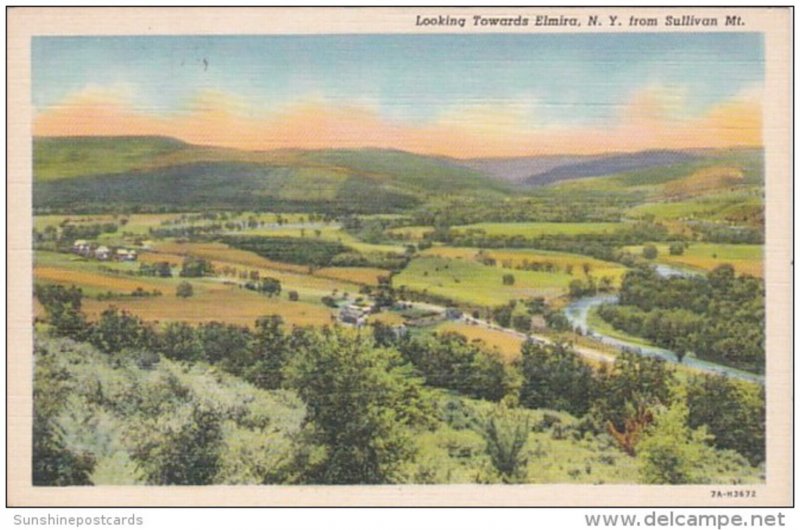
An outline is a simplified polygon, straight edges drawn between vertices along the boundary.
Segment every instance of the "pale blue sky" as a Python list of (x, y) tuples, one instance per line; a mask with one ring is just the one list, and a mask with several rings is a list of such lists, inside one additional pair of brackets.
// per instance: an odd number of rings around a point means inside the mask
[(37, 37), (33, 39), (33, 104), (40, 111), (87, 87), (128, 86), (136, 108), (150, 113), (171, 113), (185, 109), (194, 96), (207, 89), (231, 94), (262, 108), (290, 103), (297, 98), (317, 97), (336, 104), (357, 102), (372, 105), (387, 119), (418, 124), (429, 122), (448, 111), (473, 104), (533, 104), (539, 124), (600, 124), (612, 120), (620, 108), (643, 87), (658, 86), (683, 91), (686, 113), (698, 114), (743, 90), (762, 84), (764, 73), (762, 34), (752, 33), (658, 34), (348, 35), (314, 36), (112, 37)]

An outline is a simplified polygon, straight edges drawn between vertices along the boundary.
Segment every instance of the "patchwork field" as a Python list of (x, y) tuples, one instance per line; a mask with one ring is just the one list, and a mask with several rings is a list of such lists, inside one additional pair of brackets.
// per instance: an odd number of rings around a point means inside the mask
[(222, 243), (182, 243), (171, 241), (164, 241), (154, 246), (155, 253), (143, 254), (142, 259), (157, 261), (161, 261), (160, 256), (172, 256), (173, 260), (177, 255), (181, 260), (186, 256), (192, 256), (204, 258), (217, 264), (265, 269), (272, 269), (291, 272), (306, 272), (308, 268), (304, 266), (274, 261), (260, 256), (255, 253), (230, 247)]
[(386, 270), (378, 268), (360, 267), (327, 267), (313, 271), (315, 276), (359, 284), (374, 286), (378, 285), (380, 277), (389, 277), (390, 272)]
[[(759, 277), (763, 277), (764, 264), (763, 259), (763, 247), (759, 245), (745, 245), (698, 243), (691, 243), (682, 255), (669, 255), (669, 246), (665, 244), (655, 244), (658, 251), (658, 256), (655, 261), (670, 265), (682, 266), (704, 271), (709, 271), (722, 264), (731, 264), (738, 274), (748, 274)], [(630, 246), (625, 248), (636, 255), (642, 252), (642, 246)]]
[[(84, 308), (90, 317), (98, 315), (102, 310), (112, 305), (129, 310), (147, 320), (184, 320), (194, 322), (216, 320), (249, 325), (258, 317), (267, 314), (280, 314), (288, 323), (300, 325), (312, 324), (319, 325), (330, 323), (330, 310), (322, 304), (320, 299), (334, 291), (355, 293), (359, 290), (357, 285), (334, 279), (262, 268), (257, 269), (262, 275), (277, 278), (282, 284), (282, 295), (273, 298), (241, 288), (235, 279), (215, 278), (180, 278), (174, 269), (172, 278), (159, 278), (131, 275), (139, 268), (137, 263), (115, 263), (81, 259), (73, 255), (48, 252), (37, 252), (34, 270), (34, 282), (78, 286), (89, 298), (110, 293), (117, 296), (110, 300), (84, 299)], [(175, 297), (176, 286), (185, 279), (192, 284), (195, 294), (185, 299)], [(174, 254), (145, 254), (144, 262), (148, 261), (147, 256), (158, 256), (154, 261), (166, 260), (180, 263), (182, 257)], [(142, 297), (129, 296), (138, 288), (148, 292), (159, 291), (162, 296)], [(289, 290), (297, 292), (299, 300), (291, 303), (287, 298)]]

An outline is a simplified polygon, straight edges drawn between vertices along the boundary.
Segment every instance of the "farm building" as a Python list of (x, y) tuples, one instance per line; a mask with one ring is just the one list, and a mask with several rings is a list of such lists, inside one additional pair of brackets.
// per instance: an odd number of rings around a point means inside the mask
[(111, 251), (107, 246), (101, 245), (94, 250), (94, 257), (99, 260), (103, 260), (104, 261), (109, 259), (111, 255)]
[(115, 251), (115, 259), (119, 261), (136, 261), (137, 257), (137, 253), (133, 250), (126, 249), (120, 248)]
[(355, 304), (351, 304), (342, 308), (339, 313), (339, 320), (344, 323), (355, 325), (360, 327), (364, 325), (368, 316), (370, 313), (370, 308), (361, 306)]
[(84, 240), (76, 240), (72, 246), (72, 252), (78, 254), (85, 256), (91, 252), (91, 246), (88, 241)]

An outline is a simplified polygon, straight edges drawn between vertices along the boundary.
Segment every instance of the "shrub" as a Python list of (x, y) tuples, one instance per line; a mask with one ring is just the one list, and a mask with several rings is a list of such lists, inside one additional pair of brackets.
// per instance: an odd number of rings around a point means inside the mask
[(176, 291), (176, 296), (182, 298), (187, 298), (193, 296), (193, 286), (188, 281), (183, 281), (177, 286)]

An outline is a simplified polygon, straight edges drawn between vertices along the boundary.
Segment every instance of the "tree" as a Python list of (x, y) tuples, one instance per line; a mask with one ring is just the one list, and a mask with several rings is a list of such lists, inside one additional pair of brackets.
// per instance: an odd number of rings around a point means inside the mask
[(685, 248), (685, 243), (680, 242), (670, 244), (669, 249), (669, 254), (675, 256), (683, 255)]
[(581, 416), (589, 410), (594, 384), (591, 368), (581, 360), (576, 352), (563, 343), (542, 345), (528, 340), (522, 347), (522, 357), (520, 365), (523, 381), (520, 391), (520, 404), (530, 408), (547, 408), (567, 411), (576, 416)]
[(654, 421), (647, 430), (637, 447), (642, 481), (651, 484), (690, 484), (699, 482), (699, 471), (700, 465), (709, 457), (709, 449), (706, 442), (711, 438), (703, 427), (694, 431), (687, 426), (688, 410), (684, 401), (677, 401), (669, 407), (661, 407), (655, 416)]
[(256, 322), (256, 330), (253, 336), (252, 355), (252, 365), (243, 370), (245, 378), (262, 388), (271, 389), (280, 388), (283, 382), (283, 370), (287, 357), (288, 338), (283, 329), (283, 319), (276, 314), (259, 318)]
[(92, 453), (76, 451), (68, 448), (58, 427), (34, 407), (33, 434), (33, 452), (32, 456), (33, 464), (32, 481), (34, 486), (61, 486), (92, 485), (91, 474), (94, 469), (96, 461)]
[(110, 307), (102, 312), (99, 320), (92, 326), (89, 338), (89, 342), (105, 353), (118, 353), (125, 349), (133, 349), (148, 350), (157, 344), (157, 338), (152, 328), (137, 317), (125, 311), (120, 311), (115, 307)]
[(526, 416), (504, 406), (500, 404), (485, 422), (482, 432), (486, 445), (486, 450), (493, 466), (500, 475), (501, 479), (504, 483), (517, 483), (525, 481), (527, 474), (527, 466), (528, 458), (524, 450), (529, 436), (530, 426)]
[(450, 389), (475, 398), (499, 401), (508, 393), (511, 385), (510, 375), (501, 359), (495, 354), (482, 351), (478, 345), (468, 342), (463, 335), (453, 332), (444, 332), (434, 336), (416, 337), (402, 342), (398, 345), (403, 355), (407, 359), (420, 371), (428, 385)]
[(311, 441), (324, 448), (324, 456), (301, 473), (301, 481), (332, 484), (374, 484), (397, 482), (401, 465), (413, 456), (413, 443), (405, 426), (411, 423), (418, 412), (409, 396), (421, 394), (420, 383), (401, 367), (401, 360), (394, 351), (374, 348), (371, 337), (357, 335), (340, 330), (328, 330), (308, 336), (308, 341), (296, 349), (286, 371), (289, 385), (297, 391), (307, 406), (307, 420), (312, 424)]
[(259, 290), (266, 294), (270, 297), (275, 296), (280, 294), (282, 289), (281, 283), (278, 279), (270, 277), (261, 278), (261, 282)]
[(297, 291), (293, 290), (288, 292), (288, 300), (291, 301), (298, 301), (299, 299), (299, 294)]
[(189, 256), (184, 259), (180, 273), (180, 277), (201, 277), (211, 275), (214, 273), (214, 268), (210, 261), (205, 259), (192, 256)]
[(525, 333), (529, 332), (531, 329), (531, 317), (525, 313), (521, 315), (515, 315), (512, 319), (512, 327), (516, 330)]
[(35, 347), (34, 352), (36, 359), (34, 366), (33, 409), (32, 483), (36, 486), (59, 486), (92, 485), (91, 477), (96, 461), (91, 453), (70, 448), (66, 442), (62, 431), (57, 421), (57, 417), (65, 405), (70, 390), (70, 374), (56, 365), (54, 356), (45, 354), (45, 350)]
[(509, 286), (514, 285), (515, 281), (515, 278), (513, 274), (508, 273), (503, 275), (502, 279), (503, 285), (507, 285)]
[(183, 322), (171, 322), (166, 324), (159, 337), (160, 348), (166, 357), (174, 360), (193, 361), (199, 359), (202, 354), (202, 345), (198, 339), (197, 334), (192, 326)]
[(239, 326), (217, 322), (210, 322), (200, 326), (198, 330), (198, 336), (202, 345), (204, 358), (211, 363), (225, 362), (233, 373), (240, 374), (239, 368), (252, 364), (251, 355), (251, 335), (247, 327)]
[(597, 377), (597, 391), (592, 407), (594, 416), (601, 421), (612, 436), (620, 442), (626, 452), (633, 455), (638, 438), (653, 418), (653, 411), (660, 406), (669, 406), (671, 399), (671, 388), (674, 382), (674, 372), (667, 368), (663, 360), (642, 356), (629, 352), (622, 352), (616, 359), (611, 369), (601, 371)]
[(753, 466), (763, 462), (765, 458), (766, 419), (765, 414), (765, 391), (763, 386), (734, 380), (722, 375), (705, 375), (690, 380), (687, 386), (688, 424), (691, 428), (707, 427), (710, 434), (714, 436), (713, 445), (718, 448), (734, 450), (748, 459)]
[(84, 340), (88, 332), (89, 325), (84, 315), (81, 311), (82, 303), (82, 291), (74, 286), (67, 288), (56, 285), (44, 285), (36, 284), (34, 288), (34, 294), (44, 307), (55, 334), (72, 338), (76, 340)]
[(182, 281), (176, 288), (176, 296), (182, 298), (187, 298), (193, 296), (193, 288), (192, 284), (186, 281)]
[(642, 252), (642, 256), (646, 259), (651, 260), (655, 259), (658, 255), (658, 248), (653, 245), (644, 245)]
[(191, 400), (174, 410), (155, 418), (145, 418), (140, 426), (129, 433), (133, 448), (131, 456), (144, 475), (148, 484), (161, 485), (202, 485), (214, 483), (214, 478), (220, 466), (220, 454), (223, 444), (223, 437), (220, 413), (211, 405)]
[(508, 327), (511, 325), (513, 310), (514, 308), (510, 305), (507, 304), (494, 309), (492, 315), (497, 324), (502, 327)]

